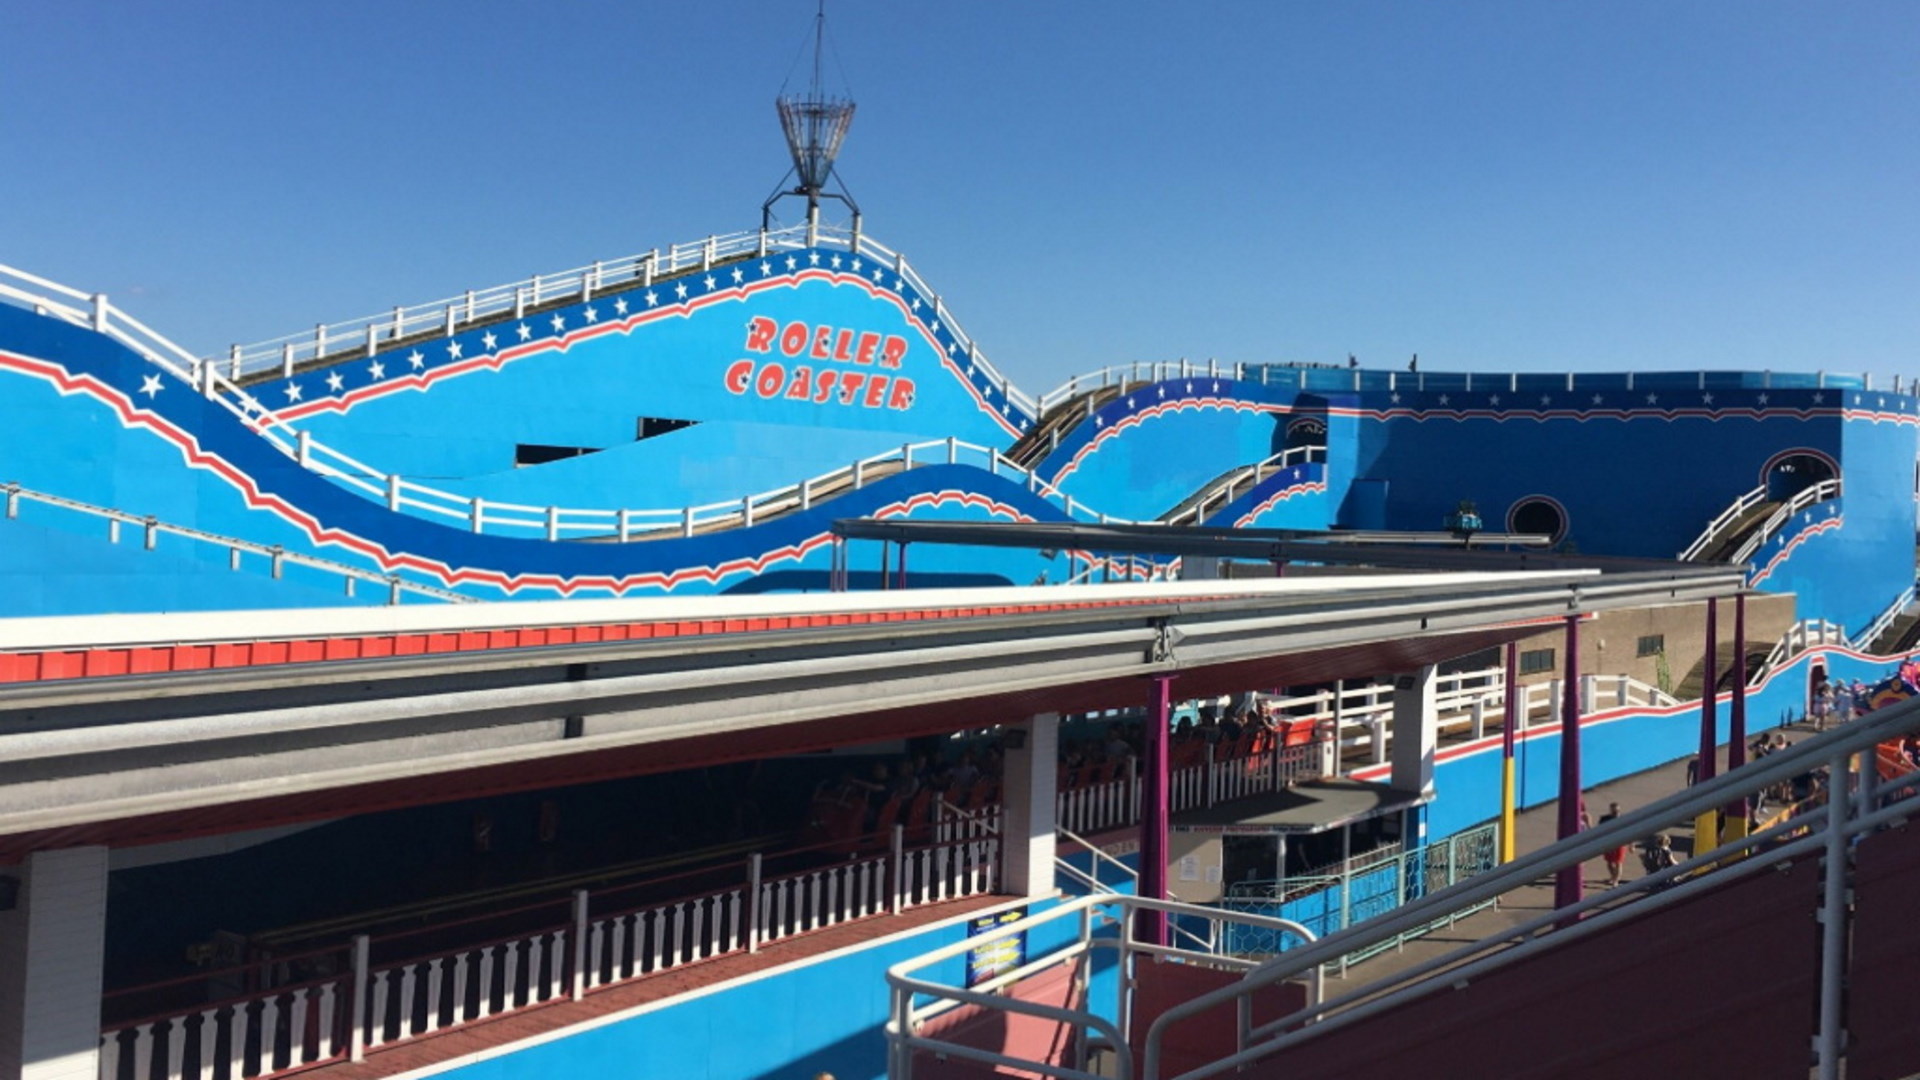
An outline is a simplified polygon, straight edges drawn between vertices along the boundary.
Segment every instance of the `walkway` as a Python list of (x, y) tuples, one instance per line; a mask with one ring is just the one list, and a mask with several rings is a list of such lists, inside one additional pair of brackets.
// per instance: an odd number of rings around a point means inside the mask
[[(1480, 911), (1447, 928), (1437, 930), (1393, 950), (1348, 967), (1348, 978), (1381, 979), (1554, 910), (1552, 877), (1544, 877), (1530, 887), (1505, 894), (1496, 907)], [(1624, 813), (1678, 792), (1686, 786), (1687, 759), (1682, 759), (1586, 790), (1585, 801), (1590, 814), (1597, 819), (1611, 802), (1619, 802)], [(1518, 813), (1516, 833), (1518, 853), (1523, 855), (1551, 845), (1557, 840), (1557, 803), (1550, 802)], [(1606, 868), (1597, 858), (1585, 864), (1584, 881), (1589, 894), (1606, 889)], [(1693, 830), (1690, 824), (1666, 830), (1683, 860), (1692, 850)], [(1810, 726), (1798, 724), (1777, 729), (1791, 744), (1814, 734)], [(1623, 880), (1639, 877), (1643, 872), (1636, 852), (1628, 852)], [(1726, 746), (1721, 746), (1720, 759), (1724, 765)]]

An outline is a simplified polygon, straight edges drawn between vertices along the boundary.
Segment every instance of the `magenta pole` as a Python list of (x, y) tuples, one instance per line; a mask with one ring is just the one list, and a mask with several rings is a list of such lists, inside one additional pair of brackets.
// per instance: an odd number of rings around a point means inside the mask
[(903, 541), (898, 544), (897, 563), (898, 567), (897, 578), (897, 588), (904, 590), (907, 586), (907, 542)]
[[(1580, 812), (1582, 798), (1579, 721), (1581, 696), (1579, 654), (1580, 637), (1578, 616), (1568, 616), (1566, 620), (1563, 698), (1561, 712), (1561, 744), (1558, 807), (1558, 838), (1564, 840), (1576, 835), (1581, 829)], [(1583, 895), (1582, 865), (1577, 863), (1557, 871), (1555, 886), (1555, 908), (1563, 908), (1579, 902)]]
[(1702, 783), (1717, 776), (1717, 598), (1710, 598), (1707, 602), (1705, 641), (1705, 681), (1701, 703), (1701, 718), (1698, 781)]
[[(1172, 675), (1152, 677), (1144, 735), (1145, 752), (1142, 799), (1138, 893), (1143, 897), (1162, 900), (1167, 899), (1167, 873), (1169, 818), (1169, 777)], [(1135, 929), (1137, 941), (1163, 946), (1167, 941), (1166, 912), (1141, 911)]]
[[(1728, 758), (1728, 768), (1730, 772), (1743, 766), (1746, 762), (1747, 716), (1747, 683), (1748, 679), (1745, 628), (1745, 598), (1744, 593), (1735, 595), (1734, 628), (1734, 656), (1732, 662), (1733, 685), (1730, 706), (1730, 728)], [(1747, 813), (1747, 801), (1744, 797), (1725, 807), (1725, 813), (1730, 817), (1745, 821)]]

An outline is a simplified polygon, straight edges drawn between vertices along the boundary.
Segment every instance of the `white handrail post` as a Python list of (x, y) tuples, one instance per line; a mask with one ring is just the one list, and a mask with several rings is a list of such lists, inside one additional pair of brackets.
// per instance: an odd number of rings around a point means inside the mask
[(574, 892), (573, 915), (574, 930), (571, 998), (575, 1001), (584, 999), (587, 956), (587, 942), (589, 911), (589, 890), (579, 889)]
[(391, 340), (397, 341), (405, 336), (405, 316), (403, 307), (397, 306), (394, 309), (393, 329), (391, 335)]
[(377, 353), (378, 325), (370, 322), (366, 327), (365, 355), (370, 358)]
[[(397, 474), (387, 474), (387, 506), (389, 511), (398, 512), (401, 507), (401, 477)], [(303, 430), (302, 437), (306, 434)]]
[(229, 378), (237, 381), (242, 375), (243, 364), (242, 347), (236, 344), (230, 348), (230, 373)]
[(445, 307), (444, 318), (444, 334), (450, 337), (455, 334), (457, 322), (457, 309), (455, 304), (450, 303)]
[(682, 519), (682, 537), (691, 538), (694, 534), (695, 523), (693, 507), (689, 506), (683, 510)]
[(768, 231), (763, 224), (758, 233), (758, 239), (756, 253), (756, 257), (764, 258), (767, 254), (769, 241), (768, 235)]
[(470, 500), (470, 510), (469, 514), (471, 531), (476, 534), (482, 533), (484, 525), (484, 514), (482, 500), (477, 496)]
[(863, 486), (864, 480), (864, 476), (863, 461), (857, 459), (852, 466), (853, 489), (858, 490)]
[(303, 468), (311, 468), (311, 433), (305, 430), (301, 430), (296, 433), (296, 461)]
[(812, 478), (804, 478), (800, 483), (798, 492), (799, 502), (799, 509), (805, 511), (811, 509), (811, 488)]
[(551, 542), (559, 539), (559, 512), (557, 507), (549, 505), (546, 509), (545, 517), (546, 539)]
[(913, 448), (912, 443), (906, 443), (902, 445), (902, 471), (910, 470), (913, 466), (912, 452)]
[(94, 293), (92, 297), (92, 327), (95, 331), (105, 333), (108, 327), (110, 310), (107, 294), (103, 293)]
[(314, 347), (314, 358), (318, 359), (326, 354), (327, 336), (325, 324), (316, 324)]
[(532, 277), (530, 282), (531, 298), (531, 304), (536, 307), (542, 302), (542, 276), (537, 274)]
[[(762, 893), (763, 856), (758, 851), (748, 856), (748, 933), (747, 948), (749, 953), (756, 953), (760, 946), (763, 932)], [(762, 229), (762, 242), (765, 243), (765, 230)]]
[(475, 294), (473, 290), (468, 290), (465, 292), (464, 319), (467, 323), (473, 322), (476, 316), (475, 298)]
[(629, 539), (631, 531), (631, 511), (627, 508), (620, 508), (616, 513), (616, 523), (618, 539), (623, 543)]
[(527, 289), (525, 285), (515, 287), (514, 296), (514, 319), (524, 318), (527, 306)]
[(946, 440), (947, 454), (947, 463), (950, 465), (957, 464), (957, 438), (953, 436), (949, 436)]
[(356, 1062), (363, 1061), (365, 1056), (366, 1032), (369, 1012), (367, 998), (369, 971), (370, 939), (368, 935), (360, 934), (352, 937), (352, 1001), (350, 1019), (350, 1060)]
[(892, 874), (889, 910), (890, 914), (899, 914), (904, 904), (904, 869), (905, 865), (904, 844), (904, 827), (897, 824), (892, 827), (891, 844), (891, 858)]
[(291, 377), (294, 371), (294, 348), (291, 342), (283, 344), (281, 370), (282, 377)]
[(742, 528), (750, 527), (754, 524), (752, 496), (748, 495), (741, 497), (741, 508)]

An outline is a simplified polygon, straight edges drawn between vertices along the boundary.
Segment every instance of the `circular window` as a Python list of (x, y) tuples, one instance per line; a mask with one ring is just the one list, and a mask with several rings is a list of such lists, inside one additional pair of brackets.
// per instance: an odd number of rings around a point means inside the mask
[(1822, 452), (1806, 448), (1796, 448), (1775, 454), (1763, 467), (1760, 479), (1770, 499), (1779, 500), (1787, 499), (1805, 489), (1837, 477), (1838, 471), (1837, 464), (1832, 457)]
[(1551, 497), (1536, 495), (1524, 498), (1514, 503), (1507, 513), (1507, 529), (1510, 533), (1547, 536), (1557, 545), (1567, 534), (1567, 514), (1563, 505)]

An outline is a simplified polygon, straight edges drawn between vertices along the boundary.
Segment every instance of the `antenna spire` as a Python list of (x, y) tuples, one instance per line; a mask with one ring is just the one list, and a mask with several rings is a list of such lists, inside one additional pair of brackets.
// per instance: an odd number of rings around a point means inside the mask
[[(817, 231), (821, 199), (836, 199), (852, 210), (856, 237), (861, 213), (835, 172), (835, 162), (856, 108), (850, 96), (832, 96), (823, 87), (822, 70), (824, 50), (825, 0), (819, 0), (815, 17), (811, 83), (805, 96), (782, 93), (775, 102), (793, 165), (788, 175), (798, 180), (794, 188), (777, 190), (763, 205), (763, 227), (770, 225), (772, 205), (783, 197), (798, 196), (806, 199), (810, 244)], [(840, 183), (838, 192), (826, 190), (830, 181)]]

